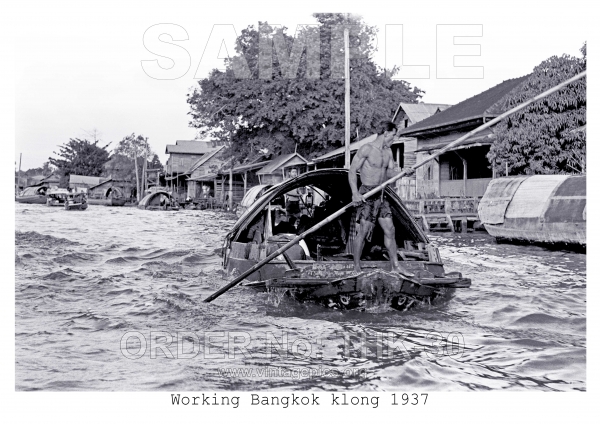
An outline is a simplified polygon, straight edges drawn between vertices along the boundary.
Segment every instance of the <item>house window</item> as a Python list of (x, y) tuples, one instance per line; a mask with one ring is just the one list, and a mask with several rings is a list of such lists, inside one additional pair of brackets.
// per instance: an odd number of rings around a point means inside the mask
[(404, 126), (406, 129), (409, 125), (409, 121), (410, 120), (406, 119), (404, 121)]

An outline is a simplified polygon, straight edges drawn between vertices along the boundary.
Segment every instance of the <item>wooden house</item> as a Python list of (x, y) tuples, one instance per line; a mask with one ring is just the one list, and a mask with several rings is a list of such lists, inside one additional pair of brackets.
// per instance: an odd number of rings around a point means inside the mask
[(42, 186), (51, 187), (58, 187), (60, 182), (60, 177), (57, 173), (52, 173), (52, 174), (40, 180), (39, 182)]
[(256, 172), (260, 184), (276, 184), (283, 181), (289, 177), (289, 172), (292, 168), (296, 168), (298, 171), (298, 175), (307, 171), (308, 169), (308, 161), (298, 153), (293, 153), (289, 154), (283, 155), (274, 158), (263, 167)]
[(165, 153), (169, 155), (164, 170), (165, 180), (174, 197), (179, 201), (184, 200), (188, 195), (188, 181), (197, 162), (203, 158), (208, 154), (212, 154), (219, 148), (223, 148), (223, 143), (216, 140), (177, 140), (175, 144), (170, 144), (166, 146)]
[[(475, 197), (482, 197), (492, 177), (492, 170), (486, 156), (494, 139), (493, 132), (488, 129), (471, 138), (465, 143), (444, 154), (420, 168), (416, 172), (416, 194), (418, 198)], [(443, 147), (498, 115), (495, 107), (507, 94), (516, 89), (528, 76), (505, 81), (477, 95), (422, 120), (399, 131), (400, 137), (411, 137), (417, 139), (416, 162), (420, 161), (438, 149)]]
[(71, 174), (69, 177), (69, 188), (74, 189), (78, 191), (86, 191), (90, 188), (96, 186), (101, 183), (107, 180), (109, 178), (86, 176)]

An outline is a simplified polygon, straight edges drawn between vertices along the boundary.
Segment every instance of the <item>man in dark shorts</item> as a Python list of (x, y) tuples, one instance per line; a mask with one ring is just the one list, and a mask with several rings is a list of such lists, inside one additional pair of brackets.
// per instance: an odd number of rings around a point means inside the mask
[[(353, 202), (357, 205), (356, 218), (359, 228), (358, 233), (354, 241), (353, 251), (354, 259), (354, 271), (361, 272), (360, 261), (365, 239), (370, 240), (376, 220), (384, 231), (384, 243), (389, 253), (392, 271), (411, 276), (414, 275), (399, 265), (397, 257), (397, 249), (395, 237), (395, 232), (390, 205), (383, 195), (383, 190), (367, 199), (363, 195), (397, 174), (390, 147), (397, 130), (396, 126), (391, 122), (382, 122), (379, 126), (377, 138), (372, 142), (362, 146), (353, 159), (349, 172), (349, 182), (352, 192)], [(358, 190), (357, 183), (357, 172), (360, 172), (362, 185)]]

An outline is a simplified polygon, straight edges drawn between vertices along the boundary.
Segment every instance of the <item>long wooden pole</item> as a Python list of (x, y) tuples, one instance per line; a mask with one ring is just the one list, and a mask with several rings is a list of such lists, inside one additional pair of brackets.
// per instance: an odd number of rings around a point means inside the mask
[(344, 164), (345, 169), (350, 169), (350, 81), (349, 58), (349, 29), (345, 27), (344, 32), (345, 58), (345, 166)]
[[(559, 90), (565, 86), (585, 76), (586, 71), (579, 74), (519, 105), (480, 126), (454, 141), (450, 143), (427, 158), (417, 163), (406, 171), (401, 172), (363, 195), (365, 199), (372, 196), (382, 190), (388, 185), (408, 174), (412, 174), (415, 170), (444, 153), (458, 146), (472, 136), (486, 129), (518, 111), (543, 98)], [(339, 217), (350, 208), (354, 206), (354, 203), (349, 203), (327, 218), (307, 230), (273, 252), (264, 259), (237, 277), (231, 282), (206, 298), (203, 302), (210, 302), (241, 282), (245, 278), (255, 272), (267, 263), (287, 250), (311, 233), (326, 225)]]

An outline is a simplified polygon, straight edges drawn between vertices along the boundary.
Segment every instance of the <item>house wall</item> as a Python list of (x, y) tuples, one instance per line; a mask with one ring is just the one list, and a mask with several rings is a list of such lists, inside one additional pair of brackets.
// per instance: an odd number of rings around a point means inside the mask
[[(416, 194), (418, 198), (426, 198), (439, 197), (440, 166), (437, 160), (433, 160), (424, 165), (416, 170), (415, 174), (416, 182)], [(424, 152), (417, 152), (416, 161), (420, 162), (432, 156)]]
[(167, 160), (167, 164), (164, 170), (169, 173), (182, 173), (188, 171), (194, 163), (200, 159), (204, 154), (195, 154), (175, 153), (171, 153)]
[[(489, 163), (486, 157), (489, 147), (484, 145), (460, 150), (443, 154), (436, 160), (432, 161), (418, 169), (415, 174), (416, 182), (416, 194), (418, 198), (447, 197), (482, 197), (491, 178), (491, 171), (486, 170)], [(416, 161), (419, 162), (430, 156), (429, 152), (433, 153), (443, 145), (454, 141), (467, 133), (467, 131), (462, 131), (445, 134), (437, 137), (425, 139), (417, 138), (417, 150), (422, 150), (431, 147), (431, 151), (421, 151), (416, 153)], [(467, 185), (465, 194), (465, 185), (463, 181), (464, 174), (461, 157), (467, 160)], [(478, 134), (478, 136), (492, 134), (491, 129)]]
[(398, 129), (402, 129), (407, 127), (411, 125), (412, 123), (409, 118), (406, 114), (402, 109), (400, 109), (394, 121)]

